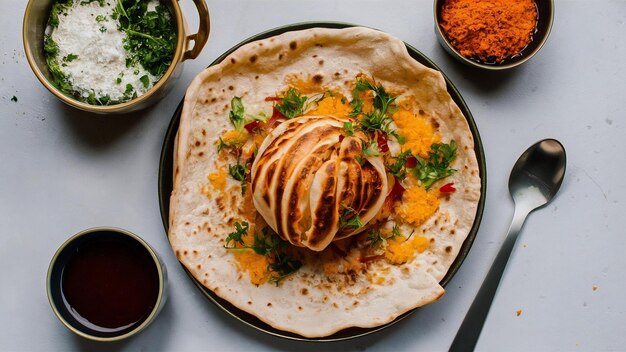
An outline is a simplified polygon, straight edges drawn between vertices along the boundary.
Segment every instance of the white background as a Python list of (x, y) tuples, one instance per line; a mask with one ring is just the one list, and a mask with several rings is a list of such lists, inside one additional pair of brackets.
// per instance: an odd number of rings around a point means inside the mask
[[(532, 143), (547, 136), (559, 139), (569, 152), (566, 177), (557, 199), (529, 217), (517, 244), (477, 346), (478, 351), (626, 351), (626, 187), (624, 183), (626, 140), (624, 130), (626, 107), (626, 1), (557, 0), (554, 27), (545, 48), (529, 62), (509, 72), (489, 73), (462, 66), (442, 50), (434, 35), (432, 1), (296, 0), (241, 1), (208, 0), (213, 25), (210, 40), (199, 58), (186, 64), (184, 73), (172, 92), (154, 107), (133, 115), (104, 117), (80, 112), (62, 104), (39, 84), (24, 58), (21, 34), (25, 1), (0, 0), (0, 241), (0, 351), (109, 350), (189, 351), (210, 350), (444, 351), (448, 348), (507, 230), (514, 208), (507, 189), (509, 170), (520, 153)], [(157, 174), (160, 150), (167, 126), (191, 79), (221, 53), (251, 35), (284, 24), (313, 20), (338, 20), (376, 27), (406, 41), (435, 61), (460, 90), (476, 120), (485, 148), (488, 172), (487, 200), (482, 225), (469, 255), (439, 301), (421, 309), (403, 321), (379, 333), (346, 342), (321, 344), (301, 343), (271, 337), (239, 323), (209, 302), (187, 277), (170, 250), (160, 219), (157, 192)], [(149, 328), (130, 340), (112, 344), (97, 344), (78, 338), (61, 325), (50, 309), (45, 292), (45, 276), (51, 256), (67, 237), (85, 228), (108, 225), (122, 227), (141, 235), (162, 254), (170, 273), (170, 298), (160, 316)], [(191, 0), (179, 0), (192, 30), (197, 26), (197, 16)]]

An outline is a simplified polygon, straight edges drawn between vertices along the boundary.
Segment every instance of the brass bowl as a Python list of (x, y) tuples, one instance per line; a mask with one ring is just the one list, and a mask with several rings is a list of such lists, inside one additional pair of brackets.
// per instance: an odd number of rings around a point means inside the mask
[[(53, 312), (64, 326), (77, 335), (90, 340), (104, 342), (110, 342), (122, 340), (135, 335), (142, 331), (153, 322), (167, 301), (168, 293), (168, 279), (166, 267), (159, 255), (147, 242), (132, 232), (123, 229), (112, 227), (97, 227), (81, 231), (68, 239), (58, 248), (51, 261), (47, 272), (46, 285), (48, 299)], [(158, 292), (155, 304), (147, 317), (138, 325), (114, 332), (106, 332), (94, 330), (92, 326), (86, 325), (83, 321), (79, 321), (74, 314), (70, 313), (70, 308), (63, 294), (63, 273), (66, 266), (72, 259), (81, 244), (103, 240), (104, 239), (116, 239), (133, 248), (141, 248), (141, 251), (148, 255), (154, 263), (158, 279)]]
[(167, 70), (158, 82), (146, 93), (132, 100), (117, 105), (92, 105), (78, 100), (63, 93), (51, 83), (52, 76), (47, 65), (43, 47), (44, 43), (44, 34), (52, 6), (56, 0), (29, 0), (25, 12), (23, 23), (23, 41), (26, 57), (34, 73), (39, 80), (49, 91), (66, 104), (85, 111), (102, 114), (110, 114), (127, 113), (145, 108), (157, 102), (169, 91), (181, 74), (183, 62), (188, 59), (195, 59), (200, 53), (208, 39), (210, 28), (210, 21), (208, 8), (204, 0), (193, 0), (200, 19), (198, 32), (188, 35), (186, 23), (177, 0), (162, 0), (168, 7), (176, 22), (177, 34), (177, 43), (172, 62)]
[(533, 40), (518, 54), (511, 58), (506, 59), (500, 63), (483, 63), (464, 56), (453, 46), (446, 36), (439, 24), (442, 8), (446, 0), (434, 0), (434, 19), (435, 33), (439, 43), (452, 57), (469, 66), (493, 71), (506, 70), (518, 66), (527, 61), (537, 53), (544, 45), (551, 31), (554, 15), (554, 0), (535, 0), (538, 12), (538, 19), (535, 33), (533, 35)]

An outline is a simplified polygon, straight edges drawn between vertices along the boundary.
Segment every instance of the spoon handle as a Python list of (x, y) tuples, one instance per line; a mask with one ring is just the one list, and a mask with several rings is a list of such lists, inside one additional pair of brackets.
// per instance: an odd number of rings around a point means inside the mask
[(479, 337), (501, 278), (519, 233), (530, 210), (516, 206), (514, 216), (507, 235), (485, 279), (461, 325), (449, 350), (450, 351), (472, 351), (477, 343)]

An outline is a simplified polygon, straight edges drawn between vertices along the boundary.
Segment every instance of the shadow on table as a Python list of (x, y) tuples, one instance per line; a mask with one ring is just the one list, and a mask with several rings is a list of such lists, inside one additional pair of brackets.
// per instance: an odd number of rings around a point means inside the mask
[(78, 142), (87, 146), (97, 149), (105, 147), (113, 143), (125, 135), (134, 131), (136, 126), (149, 115), (153, 107), (130, 113), (115, 115), (103, 115), (82, 111), (57, 101), (62, 116), (68, 129), (75, 137)]
[(507, 84), (512, 81), (524, 71), (524, 65), (519, 66), (511, 69), (500, 71), (491, 71), (470, 66), (462, 63), (449, 55), (440, 45), (436, 45), (435, 50), (443, 53), (442, 60), (437, 64), (442, 69), (445, 67), (444, 73), (454, 82), (456, 82), (455, 77), (461, 77), (472, 84), (479, 90), (487, 94), (499, 91), (506, 88)]

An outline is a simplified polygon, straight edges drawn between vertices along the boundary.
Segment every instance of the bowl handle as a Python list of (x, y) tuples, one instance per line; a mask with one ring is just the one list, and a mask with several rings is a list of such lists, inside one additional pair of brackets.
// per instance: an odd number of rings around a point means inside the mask
[(198, 12), (199, 18), (199, 27), (197, 33), (187, 36), (185, 40), (185, 48), (189, 48), (190, 41), (193, 41), (193, 47), (185, 51), (182, 58), (182, 62), (188, 59), (195, 59), (201, 52), (208, 39), (210, 30), (210, 18), (208, 8), (205, 0), (193, 0)]

